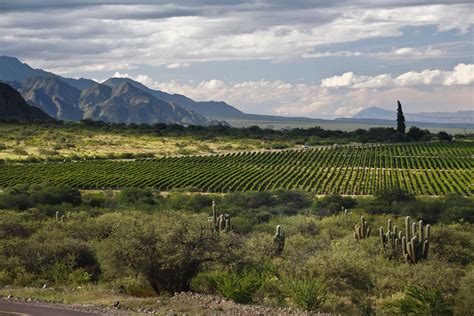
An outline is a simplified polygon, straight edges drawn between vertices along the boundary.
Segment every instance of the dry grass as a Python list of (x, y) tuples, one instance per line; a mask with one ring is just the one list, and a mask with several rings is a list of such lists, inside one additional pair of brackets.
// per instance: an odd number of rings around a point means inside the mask
[(37, 157), (60, 156), (66, 157), (76, 155), (80, 157), (87, 156), (106, 156), (110, 154), (118, 155), (126, 153), (135, 154), (152, 154), (157, 157), (180, 155), (194, 155), (217, 154), (239, 151), (260, 150), (265, 145), (263, 141), (248, 139), (236, 140), (228, 138), (217, 138), (210, 140), (201, 140), (190, 137), (176, 137), (145, 135), (132, 135), (113, 133), (114, 132), (98, 134), (86, 130), (50, 129), (45, 129), (37, 131), (31, 130), (23, 126), (0, 125), (0, 159), (8, 159), (21, 160), (33, 156)]

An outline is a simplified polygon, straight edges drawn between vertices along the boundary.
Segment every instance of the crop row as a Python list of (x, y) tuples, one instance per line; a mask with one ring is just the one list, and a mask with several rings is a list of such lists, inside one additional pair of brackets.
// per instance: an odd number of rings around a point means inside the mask
[(471, 195), (473, 145), (466, 143), (430, 143), (426, 144), (335, 146), (315, 149), (291, 150), (276, 152), (246, 152), (208, 156), (170, 157), (151, 160), (131, 161), (91, 161), (63, 163), (29, 164), (7, 164), (0, 166), (0, 187), (8, 187), (20, 184), (41, 183), (64, 184), (83, 189), (98, 189), (132, 187), (149, 187), (165, 190), (177, 188), (194, 187), (202, 191), (215, 192), (248, 191), (280, 189), (301, 189), (317, 194), (329, 194), (333, 193), (357, 195), (373, 194), (386, 187), (397, 185), (414, 194), (438, 195), (449, 193)]

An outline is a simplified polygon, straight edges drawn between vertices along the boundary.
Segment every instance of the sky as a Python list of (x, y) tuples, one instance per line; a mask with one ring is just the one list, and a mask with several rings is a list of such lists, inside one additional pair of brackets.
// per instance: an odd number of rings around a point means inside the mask
[(248, 113), (325, 118), (351, 116), (364, 108), (374, 106), (395, 110), (397, 99), (402, 102), (405, 112), (474, 110), (474, 4), (470, 1), (355, 0), (351, 1), (312, 0), (177, 0), (173, 1), (129, 0), (0, 0), (0, 55), (16, 57), (32, 66), (73, 78), (90, 78), (100, 82), (110, 77), (128, 77), (141, 82), (154, 89), (183, 94), (196, 100), (222, 100)]

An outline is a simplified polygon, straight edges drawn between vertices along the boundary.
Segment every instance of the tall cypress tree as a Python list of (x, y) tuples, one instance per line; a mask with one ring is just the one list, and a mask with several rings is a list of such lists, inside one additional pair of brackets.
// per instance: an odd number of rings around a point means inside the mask
[(398, 105), (397, 112), (397, 132), (402, 133), (400, 134), (405, 134), (406, 127), (405, 122), (405, 118), (403, 113), (402, 108), (400, 101), (397, 101)]

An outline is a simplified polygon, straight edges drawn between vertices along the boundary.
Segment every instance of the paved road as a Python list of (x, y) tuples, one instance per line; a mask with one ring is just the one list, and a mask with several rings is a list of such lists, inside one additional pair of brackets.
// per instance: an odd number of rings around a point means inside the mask
[(11, 301), (0, 300), (0, 316), (65, 316), (97, 316), (97, 313), (76, 311), (74, 310), (69, 310), (59, 307), (52, 306), (42, 305), (31, 303), (27, 303)]

